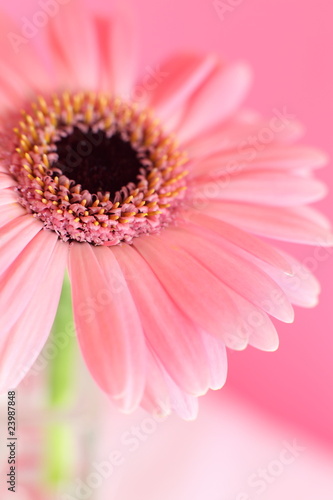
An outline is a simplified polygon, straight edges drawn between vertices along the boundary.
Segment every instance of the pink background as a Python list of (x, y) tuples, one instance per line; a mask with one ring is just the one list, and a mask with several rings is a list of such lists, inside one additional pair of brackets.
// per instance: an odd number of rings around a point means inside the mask
[[(133, 0), (141, 25), (142, 66), (157, 63), (160, 58), (173, 51), (184, 48), (193, 48), (202, 51), (217, 51), (229, 59), (245, 59), (253, 66), (255, 76), (254, 85), (246, 103), (271, 117), (272, 108), (284, 106), (307, 126), (306, 142), (324, 149), (333, 157), (332, 125), (333, 107), (332, 91), (333, 85), (331, 50), (333, 46), (332, 16), (333, 8), (331, 0), (263, 0), (223, 1), (227, 4), (239, 4), (232, 12), (226, 13), (224, 21), (219, 19), (211, 0)], [(296, 319), (293, 325), (279, 325), (281, 344), (277, 353), (263, 353), (252, 349), (229, 356), (230, 362), (228, 386), (281, 420), (287, 420), (333, 446), (333, 341), (332, 298), (333, 294), (332, 261), (331, 256), (327, 261), (320, 264), (316, 273), (323, 286), (320, 305), (312, 310), (297, 309)], [(32, 13), (40, 7), (37, 0), (16, 0), (8, 4), (1, 0), (3, 9), (10, 10), (19, 17)], [(328, 216), (332, 211), (332, 190), (333, 178), (331, 165), (319, 172), (319, 176), (331, 185), (331, 193), (327, 199), (318, 205)], [(312, 248), (296, 248), (296, 253), (301, 259), (312, 255)], [(93, 4), (108, 5), (113, 3), (105, 0), (92, 0)], [(222, 390), (219, 396), (223, 404), (224, 394)]]

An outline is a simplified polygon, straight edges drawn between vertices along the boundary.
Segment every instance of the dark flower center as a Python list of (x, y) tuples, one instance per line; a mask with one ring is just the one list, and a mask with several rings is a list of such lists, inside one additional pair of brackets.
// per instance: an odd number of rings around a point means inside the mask
[(81, 185), (83, 190), (87, 190), (91, 193), (103, 192), (101, 193), (109, 192), (111, 197), (124, 186), (131, 182), (137, 182), (137, 177), (143, 167), (137, 152), (128, 141), (123, 140), (119, 132), (108, 138), (106, 134), (102, 129), (95, 133), (90, 129), (85, 133), (77, 127), (73, 127), (73, 132), (55, 143), (57, 148), (56, 152), (59, 156), (58, 162), (53, 167), (60, 169), (64, 175)]

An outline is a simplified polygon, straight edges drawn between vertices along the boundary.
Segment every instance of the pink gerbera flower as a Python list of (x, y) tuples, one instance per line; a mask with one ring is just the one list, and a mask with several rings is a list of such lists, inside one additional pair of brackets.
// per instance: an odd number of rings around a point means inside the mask
[(4, 391), (18, 384), (46, 342), (56, 313), (66, 266), (69, 270), (77, 335), (84, 359), (97, 383), (127, 413), (140, 405), (151, 411), (157, 408), (167, 414), (173, 407), (186, 419), (196, 415), (196, 397), (224, 385), (227, 367), (226, 348), (243, 349), (249, 344), (264, 350), (277, 349), (278, 337), (269, 315), (286, 322), (293, 322), (292, 303), (306, 307), (316, 305), (319, 284), (294, 260), (257, 236), (324, 246), (333, 244), (326, 219), (306, 204), (322, 198), (326, 189), (310, 173), (325, 162), (322, 152), (291, 144), (299, 135), (300, 127), (281, 110), (268, 122), (254, 113), (238, 111), (250, 81), (250, 72), (243, 63), (227, 64), (214, 55), (179, 54), (166, 61), (159, 75), (149, 71), (135, 87), (135, 42), (128, 17), (120, 14), (114, 20), (86, 14), (82, 4), (73, 0), (67, 5), (60, 5), (58, 14), (47, 21), (41, 52), (1, 15), (0, 21), (9, 35), (1, 44), (0, 96), (2, 113), (0, 155), (0, 221), (2, 316), (0, 355), (0, 389)]

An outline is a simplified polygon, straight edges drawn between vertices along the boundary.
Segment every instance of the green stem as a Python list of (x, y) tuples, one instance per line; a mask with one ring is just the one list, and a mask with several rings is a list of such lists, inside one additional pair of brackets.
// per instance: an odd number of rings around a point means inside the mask
[(49, 395), (51, 407), (56, 408), (66, 407), (71, 402), (76, 382), (75, 373), (75, 352), (76, 344), (74, 338), (74, 325), (72, 307), (70, 282), (66, 274), (63, 285), (62, 292), (56, 317), (53, 326), (50, 340), (57, 353), (50, 365), (49, 376)]
[(50, 363), (48, 375), (48, 406), (53, 422), (47, 423), (45, 431), (45, 468), (44, 475), (46, 484), (53, 490), (69, 481), (75, 469), (76, 458), (74, 453), (75, 447), (75, 434), (72, 428), (74, 422), (67, 421), (63, 414), (76, 404), (76, 379), (75, 375), (76, 347), (74, 336), (74, 328), (70, 287), (69, 279), (66, 275), (63, 285), (61, 297), (49, 342), (56, 354)]

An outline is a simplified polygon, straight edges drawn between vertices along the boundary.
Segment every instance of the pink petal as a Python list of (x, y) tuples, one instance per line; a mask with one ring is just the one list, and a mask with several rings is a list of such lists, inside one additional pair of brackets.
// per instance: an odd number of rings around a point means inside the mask
[[(238, 305), (240, 313), (242, 316), (242, 323), (240, 328), (233, 332), (230, 332), (226, 342), (227, 346), (232, 349), (239, 350), (245, 349), (247, 345), (251, 345), (256, 348), (265, 351), (276, 351), (279, 345), (279, 338), (275, 327), (268, 315), (263, 309), (255, 306), (248, 301), (239, 296), (238, 299)], [(268, 311), (272, 310), (281, 305), (281, 294), (268, 296), (265, 302), (265, 309)], [(284, 301), (283, 296), (282, 301)]]
[(160, 236), (153, 236), (138, 238), (135, 242), (135, 246), (147, 261), (167, 291), (182, 311), (205, 331), (223, 339), (224, 331), (233, 330), (239, 322), (239, 317), (237, 308), (226, 291), (225, 286), (215, 276), (178, 246), (174, 242), (170, 230), (166, 228)]
[(101, 247), (94, 248), (89, 244), (76, 244), (71, 245), (69, 267), (72, 289), (74, 313), (80, 346), (87, 365), (96, 381), (104, 391), (117, 399), (117, 404), (125, 411), (131, 411), (139, 404), (143, 393), (146, 375), (145, 344), (141, 323), (131, 295), (120, 268), (115, 257), (109, 248)]
[(166, 381), (170, 392), (171, 406), (172, 410), (176, 412), (182, 419), (186, 420), (191, 421), (196, 419), (198, 414), (198, 398), (191, 396), (180, 390), (180, 389), (166, 373)]
[(60, 6), (58, 14), (49, 20), (46, 33), (50, 48), (50, 52), (54, 66), (54, 77), (60, 87), (70, 89), (96, 90), (98, 86), (100, 77), (100, 60), (95, 31), (93, 23), (84, 2), (77, 0), (70, 0), (70, 2)]
[(0, 229), (0, 277), (23, 250), (26, 246), (42, 228), (42, 225), (30, 215), (24, 215), (20, 217), (17, 217)]
[[(14, 108), (15, 110), (15, 96), (11, 101), (11, 92), (6, 90), (3, 85), (3, 83), (0, 79), (0, 103), (1, 109), (7, 109)], [(8, 170), (1, 165), (0, 166), (0, 171), (6, 171)]]
[(327, 162), (327, 156), (321, 151), (313, 148), (302, 146), (280, 146), (278, 147), (270, 146), (261, 151), (251, 152), (249, 148), (242, 150), (243, 149), (230, 150), (213, 154), (205, 158), (203, 158), (194, 165), (192, 171), (195, 176), (206, 176), (212, 179), (224, 176), (230, 176), (251, 171), (260, 171), (297, 170), (310, 170), (324, 166)]
[(331, 225), (331, 221), (324, 215), (319, 211), (316, 209), (309, 206), (303, 206), (305, 207), (300, 207), (300, 209), (304, 217), (311, 221), (315, 224), (326, 230), (330, 231), (332, 227)]
[[(4, 161), (4, 158), (0, 157), (0, 172), (8, 175), (8, 166), (6, 161)], [(6, 147), (2, 142), (1, 140), (1, 147)], [(1, 84), (0, 86), (0, 100), (1, 98)], [(6, 142), (5, 143), (6, 145)]]
[(169, 391), (166, 382), (162, 366), (160, 362), (148, 347), (147, 352), (147, 381), (143, 397), (140, 406), (153, 415), (165, 416), (171, 414), (171, 404)]
[(17, 181), (11, 176), (4, 173), (0, 173), (0, 189), (3, 189), (17, 185)]
[(225, 66), (221, 66), (215, 70), (196, 92), (189, 101), (185, 116), (177, 131), (177, 137), (180, 142), (186, 142), (202, 133), (206, 130), (215, 126), (220, 122), (227, 119), (240, 105), (247, 92), (251, 79), (250, 72), (247, 66), (241, 63), (236, 63)]
[[(327, 164), (328, 159), (326, 154), (322, 151), (311, 147), (300, 145), (294, 145), (285, 147), (277, 146), (265, 147), (262, 151), (254, 152), (246, 151), (247, 159), (254, 157), (254, 158), (250, 160), (253, 167), (257, 168), (261, 166), (263, 168), (275, 168), (312, 169), (319, 168)], [(246, 156), (244, 150), (244, 156)]]
[(2, 299), (0, 312), (0, 316), (2, 325), (1, 330), (4, 335), (10, 329), (19, 317), (30, 301), (32, 295), (40, 284), (40, 281), (45, 279), (45, 273), (49, 266), (49, 262), (53, 254), (58, 238), (56, 232), (46, 231), (39, 231), (37, 234), (23, 250), (17, 258), (0, 278), (0, 286)]
[(132, 12), (123, 5), (118, 5), (117, 9), (112, 19), (107, 17), (99, 18), (95, 20), (95, 27), (98, 39), (102, 70), (103, 85), (108, 92), (112, 92), (116, 95), (130, 99), (137, 71), (138, 51), (138, 38), (136, 35), (136, 24)]
[(51, 88), (52, 83), (47, 72), (43, 66), (34, 47), (33, 39), (25, 39), (25, 42), (17, 38), (21, 31), (19, 26), (15, 25), (13, 21), (2, 12), (0, 14), (0, 32), (7, 34), (6, 39), (0, 46), (0, 58), (1, 64), (0, 80), (4, 103), (17, 109), (17, 98), (25, 98), (33, 90), (37, 92), (41, 91), (46, 92)]
[(209, 175), (207, 175), (201, 180), (197, 180), (194, 189), (194, 196), (201, 198), (205, 196), (209, 199), (229, 200), (268, 205), (277, 206), (295, 206), (314, 202), (323, 198), (327, 193), (327, 189), (324, 183), (309, 176), (305, 177), (277, 172), (271, 171), (261, 171), (257, 172), (241, 172), (233, 176), (227, 175), (216, 180), (209, 180)]
[(147, 385), (142, 403), (143, 408), (157, 416), (166, 416), (173, 410), (182, 418), (186, 420), (193, 420), (197, 417), (198, 411), (198, 399), (183, 392), (166, 372), (159, 362), (152, 354), (149, 358), (149, 375), (147, 379)]
[(267, 314), (260, 310), (260, 314), (258, 314), (258, 320), (260, 327), (255, 328), (249, 338), (249, 345), (262, 351), (273, 352), (277, 350), (279, 346), (279, 339), (278, 334), (274, 325)]
[(240, 249), (253, 256), (257, 259), (261, 260), (279, 269), (285, 273), (292, 273), (291, 268), (288, 262), (270, 245), (258, 238), (236, 227), (216, 218), (201, 213), (198, 209), (197, 211), (190, 211), (183, 215), (187, 221), (200, 227), (206, 228), (212, 231), (221, 237), (218, 242), (219, 246), (225, 247), (225, 243), (228, 242), (232, 244), (236, 249)]
[(206, 358), (202, 339), (194, 324), (186, 318), (165, 291), (156, 276), (140, 254), (127, 244), (120, 247), (115, 247), (113, 251), (126, 277), (128, 276), (127, 281), (137, 308), (141, 318), (142, 324), (148, 343), (162, 363), (168, 373), (183, 390), (197, 396), (205, 393), (209, 386), (209, 369)]
[[(241, 151), (247, 151), (255, 139), (257, 141), (255, 148), (259, 155), (263, 148), (270, 147), (276, 143), (283, 144), (295, 142), (303, 133), (303, 128), (301, 124), (293, 119), (278, 123), (278, 131), (276, 127), (276, 115), (266, 120), (255, 112), (246, 110), (240, 110), (226, 122), (225, 121), (219, 124), (211, 131), (202, 135), (199, 140), (197, 139), (189, 141), (186, 145), (186, 149), (192, 157), (206, 157), (213, 154), (220, 153), (227, 153), (235, 149), (239, 158)], [(274, 131), (272, 139), (268, 144), (263, 144), (261, 137), (267, 137), (267, 131)]]
[(2, 97), (2, 103), (5, 108), (13, 108), (16, 112), (15, 103), (17, 108), (17, 102), (22, 102), (24, 99), (28, 91), (27, 87), (27, 83), (22, 79), (21, 75), (17, 74), (14, 68), (4, 61), (0, 61), (0, 85)]
[[(179, 109), (203, 82), (213, 70), (217, 63), (217, 59), (215, 55), (201, 56), (194, 54), (178, 54), (171, 57), (162, 63), (160, 67), (161, 73), (166, 76), (160, 81), (155, 81), (156, 85), (149, 93), (149, 106), (155, 110), (159, 118), (163, 120), (169, 119), (172, 114)], [(144, 78), (141, 84), (145, 89), (145, 82)]]
[(51, 257), (47, 267), (41, 278), (38, 286), (32, 294), (29, 304), (24, 310), (18, 320), (1, 341), (0, 354), (1, 371), (0, 372), (0, 392), (4, 392), (10, 388), (16, 387), (31, 367), (35, 361), (46, 341), (51, 329), (57, 309), (59, 301), (67, 258), (68, 245), (59, 241), (55, 248), (52, 240), (50, 248)]
[(213, 274), (223, 283), (250, 302), (261, 308), (282, 321), (289, 322), (293, 322), (293, 311), (289, 302), (281, 289), (270, 277), (254, 264), (245, 260), (234, 253), (226, 251), (217, 244), (211, 238), (211, 232), (204, 229), (192, 227), (185, 231), (183, 228), (169, 229), (168, 233), (168, 238), (174, 246), (180, 247), (184, 249), (186, 253), (192, 256)]
[(26, 211), (21, 205), (16, 202), (8, 204), (7, 204), (3, 206), (2, 207), (0, 211), (0, 228), (1, 228), (10, 222), (16, 219), (20, 218), (20, 216), (22, 216), (27, 215)]
[(214, 390), (217, 390), (222, 388), (226, 382), (228, 365), (227, 358), (226, 348), (224, 342), (204, 332), (203, 331), (202, 336), (205, 351), (207, 358), (207, 362), (210, 372), (210, 380), (209, 387)]
[(275, 239), (306, 244), (316, 244), (324, 246), (329, 246), (333, 245), (333, 236), (326, 227), (322, 227), (323, 216), (315, 210), (308, 207), (294, 207), (290, 208), (278, 207), (279, 208), (256, 205), (215, 201), (211, 201), (204, 207), (203, 212), (248, 231), (252, 233)]
[[(280, 287), (284, 292), (291, 303), (304, 307), (312, 307), (317, 304), (320, 290), (319, 283), (306, 266), (307, 263), (314, 270), (329, 259), (333, 252), (330, 248), (320, 246), (320, 244), (313, 249), (310, 255), (306, 257), (303, 264), (297, 261), (281, 250), (278, 251), (269, 245), (265, 245), (278, 257), (280, 257), (287, 267), (279, 266), (277, 261), (271, 260), (260, 258), (254, 253), (247, 252), (246, 245), (240, 246), (229, 246), (229, 250), (233, 251), (237, 250), (239, 255), (244, 258), (249, 259), (257, 266), (264, 270)], [(199, 214), (195, 214), (192, 219), (199, 217), (198, 225), (216, 231), (221, 222), (215, 219), (212, 224), (206, 224), (212, 219)], [(223, 240), (218, 239), (216, 242), (218, 246), (227, 248)], [(223, 230), (224, 222), (218, 234), (223, 237)], [(262, 240), (258, 240), (260, 244)]]
[(0, 206), (8, 205), (12, 204), (17, 203), (17, 198), (18, 198), (16, 193), (9, 189), (4, 189), (0, 191)]
[(262, 265), (263, 269), (279, 284), (293, 304), (303, 307), (311, 308), (318, 304), (318, 298), (320, 291), (320, 284), (307, 266), (311, 266), (315, 271), (319, 266), (330, 258), (333, 252), (333, 249), (317, 246), (313, 251), (302, 263), (298, 261), (287, 253), (280, 251), (283, 255), (290, 263), (293, 273), (292, 275), (284, 275), (277, 270), (268, 266)]

